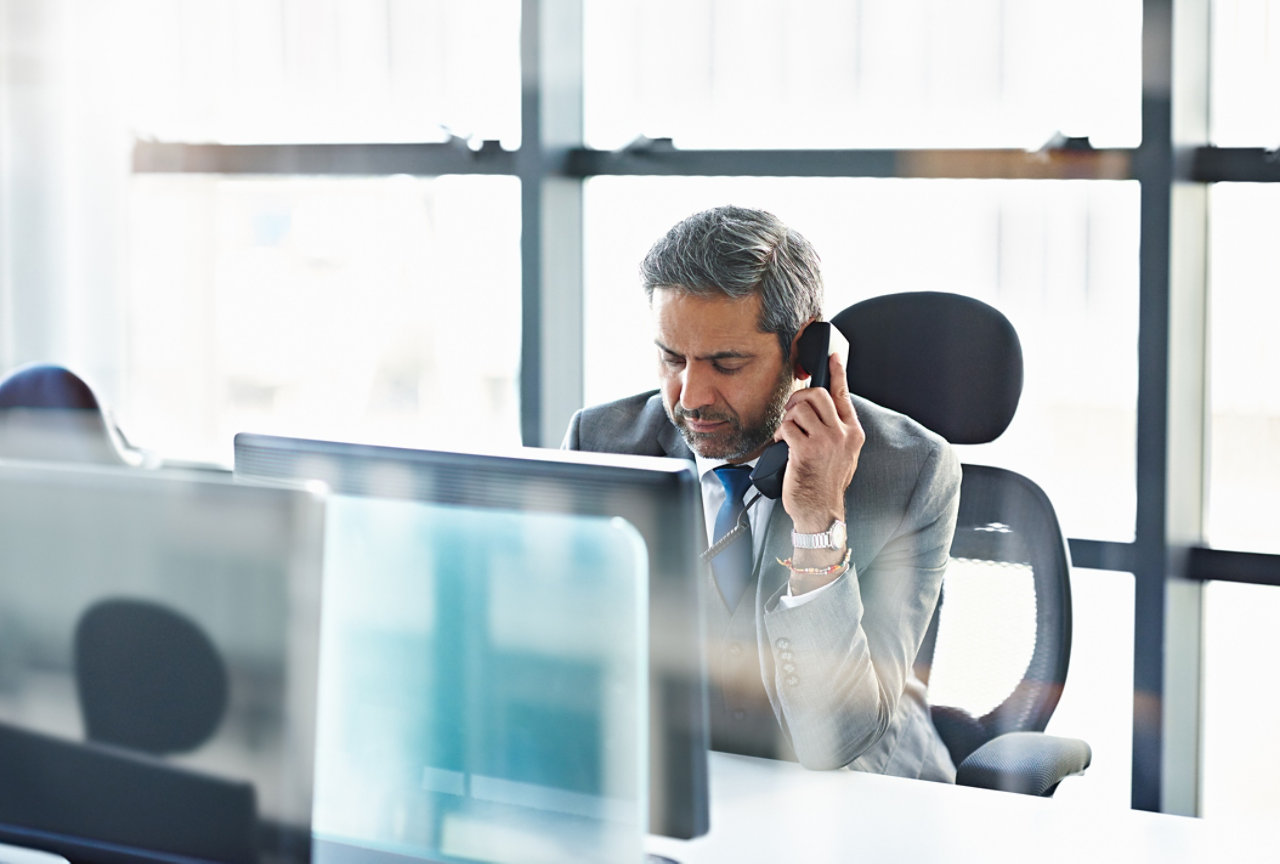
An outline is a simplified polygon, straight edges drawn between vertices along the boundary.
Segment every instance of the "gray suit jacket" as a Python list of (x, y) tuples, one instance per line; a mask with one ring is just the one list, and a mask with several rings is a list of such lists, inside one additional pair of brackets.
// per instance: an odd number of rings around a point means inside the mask
[[(923, 685), (911, 669), (937, 602), (957, 517), (961, 468), (955, 453), (943, 439), (906, 417), (854, 396), (853, 403), (866, 437), (855, 475), (845, 497), (852, 567), (811, 601), (788, 610), (777, 601), (786, 590), (789, 572), (774, 559), (791, 557), (791, 520), (779, 502), (774, 508), (755, 569), (754, 633), (762, 682), (777, 721), (802, 764), (812, 768), (849, 767), (873, 772), (953, 782), (955, 769), (930, 719)], [(679, 431), (670, 423), (656, 390), (575, 413), (562, 446), (572, 449), (693, 459)]]

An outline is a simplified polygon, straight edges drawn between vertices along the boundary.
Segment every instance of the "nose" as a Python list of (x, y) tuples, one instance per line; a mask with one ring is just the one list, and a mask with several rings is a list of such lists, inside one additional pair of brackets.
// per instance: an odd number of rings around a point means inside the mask
[(697, 363), (690, 363), (683, 371), (680, 403), (683, 408), (690, 411), (713, 405), (715, 401), (715, 393), (708, 374), (700, 370)]

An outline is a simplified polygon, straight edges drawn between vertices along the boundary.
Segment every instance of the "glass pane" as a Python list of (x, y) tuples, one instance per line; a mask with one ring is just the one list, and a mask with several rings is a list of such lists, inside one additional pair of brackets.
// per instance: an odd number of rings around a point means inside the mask
[(519, 184), (513, 177), (474, 177), (347, 179), (257, 179), (154, 175), (136, 177), (132, 184), (130, 281), (122, 326), (127, 334), (123, 393), (115, 406), (124, 432), (138, 445), (171, 456), (230, 462), (233, 434), (245, 431), (456, 449), (519, 443), (517, 384), (520, 344)]
[(1280, 552), (1280, 537), (1275, 518), (1275, 490), (1280, 484), (1280, 388), (1273, 383), (1280, 378), (1280, 345), (1275, 338), (1275, 321), (1280, 318), (1280, 298), (1273, 288), (1275, 273), (1280, 272), (1280, 258), (1274, 240), (1280, 231), (1280, 189), (1264, 184), (1218, 184), (1210, 189), (1209, 362), (1210, 407), (1208, 489), (1206, 536), (1213, 546), (1263, 552)]
[(72, 28), (89, 52), (86, 59), (116, 75), (129, 118), (138, 134), (166, 140), (238, 142), (308, 141), (317, 142), (444, 140), (448, 129), (462, 136), (499, 139), (508, 147), (518, 146), (520, 129), (519, 0), (471, 0), (465, 4), (429, 0), (305, 0), (204, 0), (111, 0), (118, 10), (110, 40), (86, 28)]
[(641, 135), (672, 138), (681, 147), (1038, 147), (1056, 132), (1089, 137), (1098, 146), (1136, 146), (1140, 137), (1141, 4), (1135, 0), (1088, 0), (1069, 7), (1047, 0), (1012, 3), (990, 0), (958, 4), (944, 0), (803, 0), (785, 3), (754, 0), (601, 0), (585, 3), (585, 125), (588, 144), (607, 149), (621, 146)]
[(647, 803), (645, 789), (648, 650), (646, 616), (648, 558), (641, 534), (622, 520), (339, 496), (331, 499), (327, 520), (314, 825), (318, 837), (418, 858), (459, 862), (639, 861)]
[(1069, 671), (1059, 704), (1045, 731), (1049, 734), (1080, 738), (1089, 743), (1093, 756), (1091, 766), (1084, 775), (1068, 778), (1059, 787), (1054, 797), (1060, 800), (1077, 800), (1088, 805), (1129, 809), (1131, 802), (1133, 715), (1134, 579), (1131, 573), (1073, 568), (1071, 575), (1073, 634)]
[(1210, 141), (1220, 146), (1255, 146), (1275, 147), (1280, 140), (1280, 103), (1273, 97), (1280, 87), (1280, 0), (1212, 0), (1209, 90), (1210, 96)]
[(1280, 590), (1276, 587), (1212, 582), (1205, 586), (1202, 686), (1203, 690), (1201, 812), (1206, 818), (1256, 820), (1272, 825), (1280, 808), (1280, 785), (1275, 781), (1280, 768), (1280, 742), (1275, 733), (1275, 718), (1280, 712), (1280, 690), (1274, 684), (1280, 653), (1274, 634), (1275, 621), (1280, 617)]
[(1026, 365), (1022, 402), (1013, 424), (996, 443), (960, 450), (964, 460), (1000, 465), (1026, 474), (1046, 489), (1069, 536), (1130, 541), (1134, 531), (1137, 364), (1138, 188), (1133, 182), (946, 181), (941, 180), (678, 178), (597, 178), (587, 182), (585, 195), (586, 401), (590, 405), (657, 386), (649, 316), (635, 270), (649, 245), (674, 223), (697, 210), (729, 202), (769, 209), (812, 241), (823, 259), (827, 316), (869, 296), (897, 291), (944, 290), (974, 296), (1001, 308), (1020, 333)]

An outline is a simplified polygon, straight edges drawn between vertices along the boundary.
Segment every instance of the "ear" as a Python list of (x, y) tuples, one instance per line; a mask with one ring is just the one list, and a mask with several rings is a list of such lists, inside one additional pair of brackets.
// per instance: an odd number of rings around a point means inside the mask
[(808, 380), (811, 377), (809, 373), (801, 367), (798, 361), (798, 352), (797, 347), (800, 339), (808, 325), (819, 318), (814, 317), (808, 320), (800, 329), (793, 338), (790, 348), (790, 362), (793, 368), (793, 375), (795, 379), (802, 381)]

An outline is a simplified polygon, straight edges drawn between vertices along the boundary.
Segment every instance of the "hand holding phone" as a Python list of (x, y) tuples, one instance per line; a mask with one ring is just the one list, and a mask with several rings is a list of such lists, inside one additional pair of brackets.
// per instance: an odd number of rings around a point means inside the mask
[[(813, 320), (804, 330), (797, 343), (797, 363), (810, 377), (810, 387), (821, 387), (830, 391), (829, 359), (831, 323)], [(771, 499), (781, 498), (789, 449), (786, 441), (776, 441), (763, 452), (751, 474), (751, 480), (762, 495)]]

